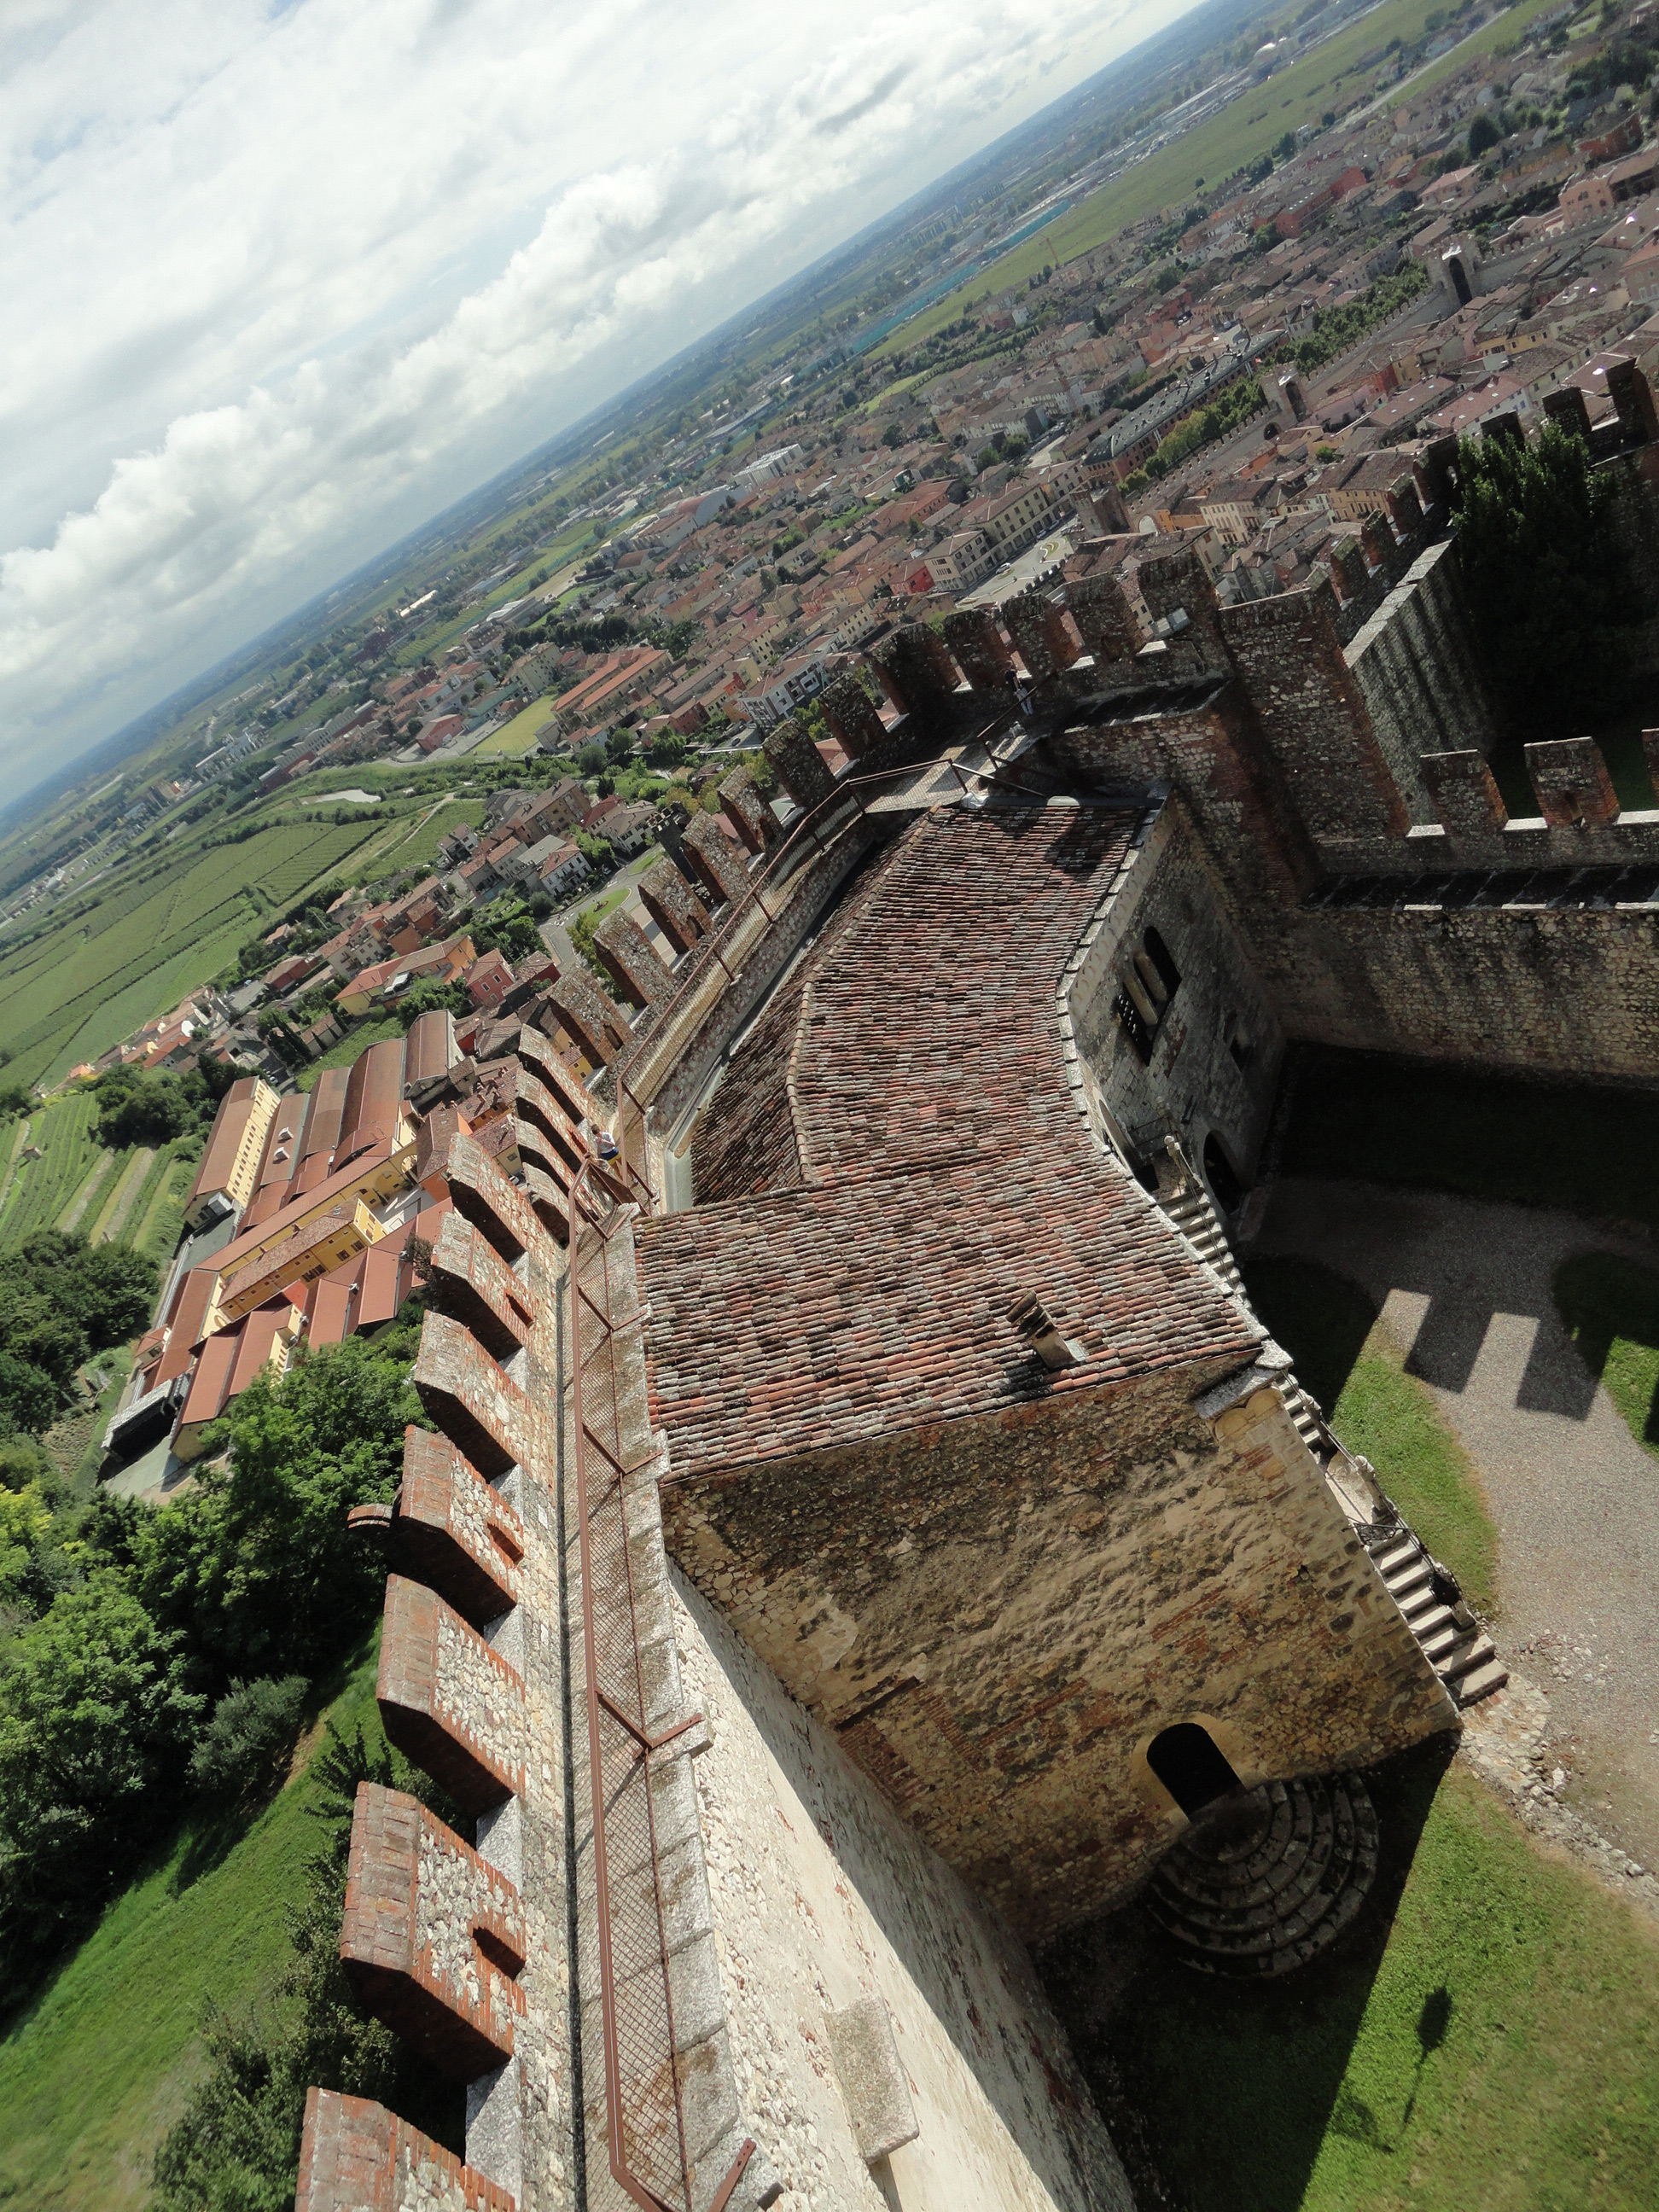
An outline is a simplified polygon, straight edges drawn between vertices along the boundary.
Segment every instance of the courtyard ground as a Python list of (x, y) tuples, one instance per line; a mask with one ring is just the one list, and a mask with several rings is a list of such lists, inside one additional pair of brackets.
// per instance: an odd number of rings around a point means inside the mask
[(1589, 1252), (1655, 1265), (1654, 1239), (1560, 1212), (1353, 1182), (1287, 1178), (1273, 1187), (1253, 1257), (1291, 1255), (1318, 1261), (1360, 1285), (1404, 1373), (1422, 1383), (1466, 1454), (1498, 1535), (1495, 1637), (1505, 1662), (1545, 1689), (1551, 1706), (1547, 1743), (1567, 1776), (1565, 1795), (1598, 1829), (1648, 1868), (1659, 1863), (1659, 1468), (1567, 1332), (1553, 1293), (1559, 1270)]

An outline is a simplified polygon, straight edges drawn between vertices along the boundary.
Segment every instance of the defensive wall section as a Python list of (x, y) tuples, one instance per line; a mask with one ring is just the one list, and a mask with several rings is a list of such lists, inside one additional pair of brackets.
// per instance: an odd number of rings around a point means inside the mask
[(885, 2160), (907, 2205), (947, 2212), (968, 2201), (1018, 2212), (1127, 2212), (1130, 2198), (1115, 2153), (1018, 1944), (673, 1575), (657, 1499), (663, 1449), (650, 1425), (629, 1190), (592, 1148), (602, 1110), (544, 1038), (522, 1032), (515, 1112), (524, 1182), (508, 1181), (474, 1138), (455, 1135), (447, 1161), (453, 1210), (434, 1244), (415, 1382), (433, 1428), (410, 1429), (398, 1497), (352, 1516), (389, 1559), (377, 1696), (388, 1736), (462, 1808), (453, 1829), (410, 1794), (364, 1784), (355, 1808), (340, 1955), (362, 2002), (466, 2090), (464, 2160), (373, 2102), (313, 2089), (307, 2105), (297, 2212), (564, 2212), (634, 2205), (701, 2212), (787, 2202), (854, 2212), (880, 2203), (871, 2166)]

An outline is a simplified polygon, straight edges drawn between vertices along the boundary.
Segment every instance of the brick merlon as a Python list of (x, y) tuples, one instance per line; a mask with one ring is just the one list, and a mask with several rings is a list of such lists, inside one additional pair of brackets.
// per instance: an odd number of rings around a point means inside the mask
[(525, 1916), (517, 1887), (410, 1796), (365, 1781), (358, 1788), (352, 1825), (339, 1954), (349, 1980), (365, 2008), (451, 2077), (470, 2082), (513, 2056), (515, 2024), (526, 2002), (514, 1978), (527, 1957)]
[(452, 1607), (425, 1585), (394, 1573), (387, 1580), (375, 1691), (387, 1739), (441, 1785), (474, 1818), (524, 1789), (525, 1705), (523, 1680)]
[(403, 1475), (390, 1530), (392, 1565), (437, 1590), (464, 1618), (478, 1626), (520, 1602), (520, 1565), (526, 1541), (522, 1520), (514, 1507), (447, 1438), (411, 1425), (405, 1430)]
[(428, 1414), (487, 1479), (503, 1474), (528, 1456), (533, 1426), (531, 1408), (522, 1392), (464, 1325), (442, 1314), (428, 1311), (423, 1321), (420, 1346), (412, 1378)]
[(307, 2094), (295, 2212), (428, 2212), (441, 2205), (446, 2212), (518, 2212), (514, 2196), (376, 2102), (313, 2087)]
[(462, 1322), (497, 1361), (509, 1359), (532, 1334), (535, 1316), (526, 1289), (487, 1240), (455, 1210), (446, 1213), (432, 1251), (428, 1291), (428, 1306)]

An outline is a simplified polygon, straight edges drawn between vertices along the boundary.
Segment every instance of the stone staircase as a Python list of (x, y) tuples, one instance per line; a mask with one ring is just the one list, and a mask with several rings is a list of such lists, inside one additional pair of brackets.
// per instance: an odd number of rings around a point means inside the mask
[[(1274, 1384), (1296, 1428), (1345, 1510), (1426, 1656), (1460, 1708), (1472, 1705), (1506, 1684), (1510, 1677), (1490, 1638), (1462, 1597), (1455, 1577), (1430, 1555), (1380, 1488), (1368, 1463), (1351, 1457), (1331, 1434), (1316, 1402), (1308, 1396), (1288, 1366)], [(1248, 1308), (1249, 1297), (1224, 1228), (1204, 1184), (1173, 1139), (1165, 1140), (1169, 1165), (1161, 1176), (1158, 1202), (1164, 1215)]]
[(1184, 1963), (1201, 1972), (1231, 1976), (1272, 1978), (1304, 1965), (1338, 1936), (1356, 1915), (1375, 1879), (1378, 1854), (1378, 1826), (1369, 1796), (1358, 1775), (1343, 1774), (1276, 1781), (1233, 1793), (1195, 1815), (1188, 1831), (1159, 1863), (1143, 1895), (1146, 1907)]

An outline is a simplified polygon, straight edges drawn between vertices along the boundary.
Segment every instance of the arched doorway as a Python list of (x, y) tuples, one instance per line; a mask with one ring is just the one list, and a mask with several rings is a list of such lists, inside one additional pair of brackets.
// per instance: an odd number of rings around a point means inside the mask
[(1206, 1729), (1188, 1721), (1164, 1729), (1149, 1745), (1146, 1756), (1152, 1772), (1190, 1820), (1206, 1807), (1238, 1789), (1239, 1778)]
[(1244, 1188), (1215, 1133), (1212, 1132), (1206, 1139), (1202, 1153), (1202, 1163), (1205, 1177), (1213, 1195), (1223, 1211), (1230, 1215), (1237, 1211), (1244, 1196)]

